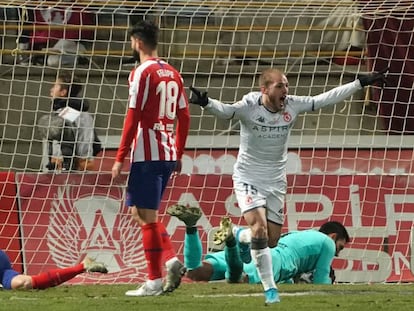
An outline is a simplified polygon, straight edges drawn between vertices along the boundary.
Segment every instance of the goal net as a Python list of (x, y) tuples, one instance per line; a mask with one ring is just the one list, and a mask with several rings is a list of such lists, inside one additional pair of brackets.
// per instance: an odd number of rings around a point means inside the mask
[[(209, 96), (230, 104), (240, 100), (246, 93), (258, 89), (258, 77), (265, 68), (274, 67), (285, 72), (289, 80), (289, 93), (299, 95), (316, 95), (353, 80), (359, 75), (389, 67), (387, 86), (383, 88), (373, 86), (357, 93), (342, 103), (300, 116), (291, 132), (288, 157), (288, 193), (286, 198), (284, 231), (319, 227), (325, 220), (343, 221), (353, 239), (334, 264), (339, 282), (413, 282), (412, 230), (414, 217), (413, 156), (414, 113), (413, 109), (414, 53), (413, 41), (414, 13), (412, 1), (330, 0), (206, 1), (126, 1), (106, 0), (44, 1), (0, 0), (1, 33), (0, 72), (0, 246), (10, 257), (16, 269), (32, 274), (52, 268), (73, 265), (88, 255), (106, 263), (110, 272), (107, 276), (80, 275), (74, 282), (141, 282), (146, 275), (140, 230), (132, 221), (124, 204), (128, 164), (120, 180), (111, 180), (111, 169), (119, 142), (127, 106), (128, 91), (127, 80), (130, 70), (137, 64), (132, 57), (127, 28), (143, 19), (154, 19), (160, 27), (159, 55), (177, 68), (182, 74), (187, 88), (192, 85), (208, 92)], [(181, 175), (172, 179), (160, 207), (160, 219), (167, 227), (179, 256), (183, 256), (184, 224), (164, 213), (167, 206), (178, 203), (200, 207), (204, 213), (198, 224), (205, 252), (209, 247), (208, 232), (217, 226), (222, 216), (229, 215), (236, 224), (245, 225), (233, 194), (231, 176), (237, 155), (240, 130), (238, 120), (219, 120), (194, 105), (190, 107), (192, 122)], [(94, 158), (94, 170), (85, 172), (65, 172), (47, 169), (50, 144), (46, 142), (39, 120), (52, 112), (51, 90), (57, 76), (65, 72), (79, 79), (82, 89), (77, 96), (89, 102), (88, 111), (94, 118), (96, 132), (104, 149)]]

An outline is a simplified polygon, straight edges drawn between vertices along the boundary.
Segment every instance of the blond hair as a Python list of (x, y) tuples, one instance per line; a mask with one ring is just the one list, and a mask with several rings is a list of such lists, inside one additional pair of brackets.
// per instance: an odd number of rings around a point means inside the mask
[(280, 75), (285, 75), (281, 70), (272, 68), (270, 68), (265, 70), (261, 73), (261, 74), (259, 78), (259, 87), (264, 87), (266, 88), (275, 81), (275, 76)]

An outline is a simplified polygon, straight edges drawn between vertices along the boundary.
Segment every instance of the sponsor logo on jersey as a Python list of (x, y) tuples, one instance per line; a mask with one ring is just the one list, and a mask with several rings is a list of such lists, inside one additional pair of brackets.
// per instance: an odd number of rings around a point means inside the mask
[(263, 116), (259, 116), (256, 120), (257, 122), (264, 123), (265, 122), (265, 118)]

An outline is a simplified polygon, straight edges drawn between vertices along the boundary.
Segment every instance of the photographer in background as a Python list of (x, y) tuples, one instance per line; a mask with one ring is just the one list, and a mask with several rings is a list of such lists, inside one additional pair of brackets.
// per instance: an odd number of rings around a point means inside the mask
[(94, 120), (88, 112), (89, 104), (86, 100), (77, 97), (82, 90), (82, 86), (77, 77), (68, 72), (60, 73), (50, 91), (50, 95), (53, 102), (52, 113), (41, 117), (38, 121), (38, 128), (42, 138), (48, 140), (48, 150), (49, 162), (46, 167), (50, 170), (61, 170), (65, 171), (76, 170), (80, 171), (89, 170), (93, 170), (94, 166), (93, 158), (101, 151), (101, 145), (96, 133), (94, 126)]

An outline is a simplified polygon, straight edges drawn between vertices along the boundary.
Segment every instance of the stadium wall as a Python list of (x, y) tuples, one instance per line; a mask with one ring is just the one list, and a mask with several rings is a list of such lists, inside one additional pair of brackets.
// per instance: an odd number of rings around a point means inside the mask
[[(349, 151), (345, 154), (340, 150), (302, 150), (289, 152), (288, 192), (285, 209), (287, 215), (284, 230), (317, 228), (326, 220), (337, 220), (343, 222), (349, 230), (352, 240), (340, 258), (335, 259), (334, 264), (339, 282), (414, 282), (414, 272), (410, 264), (412, 256), (411, 235), (414, 219), (412, 208), (414, 201), (414, 182), (411, 174), (413, 169), (409, 160), (413, 155), (412, 149), (397, 153), (380, 151), (373, 155), (370, 151)], [(22, 258), (15, 258), (14, 262), (18, 264), (23, 259), (24, 271), (32, 275), (45, 269), (68, 266), (88, 255), (107, 263), (110, 273), (104, 276), (85, 275), (75, 278), (73, 283), (119, 283), (142, 282), (145, 277), (145, 261), (140, 240), (140, 230), (131, 221), (130, 216), (124, 204), (126, 174), (114, 183), (109, 173), (73, 174), (16, 173), (16, 184), (19, 205), (10, 204), (10, 218), (19, 220), (21, 236), (16, 236), (15, 226), (3, 229), (2, 240), (20, 241)], [(166, 226), (180, 257), (182, 256), (185, 228), (183, 224), (165, 214), (166, 207), (178, 203), (198, 206), (204, 211), (199, 226), (204, 252), (207, 248), (209, 230), (219, 225), (220, 217), (230, 215), (234, 223), (244, 225), (232, 191), (231, 169), (238, 150), (219, 150), (204, 152), (199, 150), (187, 153), (184, 160), (186, 173), (174, 178), (166, 191), (160, 210), (161, 220)], [(356, 164), (354, 160), (366, 157), (367, 161)], [(112, 159), (111, 151), (107, 151), (108, 158)], [(405, 160), (401, 162), (401, 153)], [(392, 173), (398, 171), (398, 176)]]

